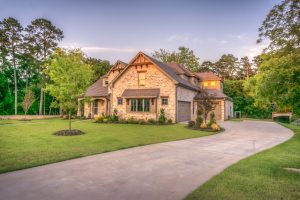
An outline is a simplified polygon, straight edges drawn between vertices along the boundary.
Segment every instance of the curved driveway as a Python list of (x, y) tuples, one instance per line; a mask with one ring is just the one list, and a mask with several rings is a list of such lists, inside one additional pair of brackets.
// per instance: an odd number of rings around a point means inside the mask
[(290, 130), (272, 122), (245, 121), (243, 122), (225, 122), (221, 124), (227, 131), (216, 135), (205, 137), (151, 145), (95, 155), (48, 165), (4, 174), (0, 175), (0, 199), (13, 200), (50, 200), (54, 199), (59, 200), (100, 200), (104, 199), (113, 200), (172, 200), (181, 199), (213, 176), (219, 173), (225, 168), (239, 160), (263, 150), (272, 147), (289, 139), (293, 134)]

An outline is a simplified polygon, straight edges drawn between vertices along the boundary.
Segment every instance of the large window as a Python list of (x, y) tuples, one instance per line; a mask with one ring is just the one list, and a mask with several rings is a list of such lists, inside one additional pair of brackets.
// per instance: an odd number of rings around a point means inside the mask
[(93, 101), (93, 112), (96, 116), (98, 113), (98, 100), (97, 99)]
[(144, 72), (139, 72), (138, 75), (138, 82), (139, 86), (144, 86), (145, 85), (146, 77), (146, 73)]
[(150, 112), (150, 99), (131, 99), (131, 112)]

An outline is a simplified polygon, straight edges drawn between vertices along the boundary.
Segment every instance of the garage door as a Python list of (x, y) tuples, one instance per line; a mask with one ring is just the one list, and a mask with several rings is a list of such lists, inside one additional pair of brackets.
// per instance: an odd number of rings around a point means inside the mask
[[(221, 120), (222, 119), (221, 115), (222, 113), (221, 108), (221, 104), (222, 103), (218, 102), (216, 104), (215, 110), (214, 108), (215, 118), (217, 120)], [(211, 115), (208, 115), (208, 119), (209, 117)]]
[(180, 122), (185, 121), (189, 121), (191, 118), (191, 104), (190, 102), (178, 101), (178, 120), (176, 121)]

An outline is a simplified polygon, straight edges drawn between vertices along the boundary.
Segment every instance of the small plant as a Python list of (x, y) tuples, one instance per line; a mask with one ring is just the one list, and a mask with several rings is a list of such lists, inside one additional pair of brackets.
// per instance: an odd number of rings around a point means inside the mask
[(216, 123), (215, 117), (215, 113), (213, 112), (211, 112), (210, 115), (210, 120), (208, 124), (208, 127), (211, 127), (211, 125)]
[(114, 123), (118, 122), (119, 121), (118, 110), (116, 109), (114, 109), (113, 114), (111, 117), (111, 121)]
[(142, 125), (146, 124), (146, 121), (143, 119), (139, 119), (138, 122), (138, 124)]
[(204, 121), (200, 126), (201, 129), (207, 129), (207, 125)]
[(166, 120), (167, 120), (165, 115), (165, 111), (162, 107), (160, 110), (159, 120), (157, 121), (161, 124), (165, 124)]
[(196, 125), (199, 127), (203, 122), (202, 114), (201, 110), (197, 110), (197, 112)]
[(108, 123), (109, 122), (108, 118), (103, 118), (103, 123)]
[(156, 124), (156, 121), (155, 120), (150, 118), (150, 119), (147, 120), (147, 123), (150, 124)]
[(195, 127), (196, 124), (195, 121), (189, 121), (188, 123), (188, 127), (192, 128)]
[(215, 131), (220, 131), (221, 130), (220, 126), (216, 123), (214, 123), (211, 125), (211, 129)]
[(102, 117), (97, 117), (93, 120), (97, 123), (103, 123), (103, 121), (104, 117), (100, 116)]
[(173, 120), (172, 122), (172, 119), (169, 119), (167, 120), (168, 124), (172, 124)]

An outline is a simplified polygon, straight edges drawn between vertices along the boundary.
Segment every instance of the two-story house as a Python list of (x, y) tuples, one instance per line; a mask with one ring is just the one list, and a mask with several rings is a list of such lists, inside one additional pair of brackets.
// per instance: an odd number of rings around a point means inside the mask
[(233, 116), (233, 104), (231, 99), (223, 93), (222, 80), (217, 76), (211, 72), (203, 73), (193, 73), (177, 63), (163, 63), (141, 52), (140, 52), (127, 64), (121, 61), (117, 61), (110, 71), (89, 87), (84, 95), (78, 99), (79, 103), (78, 116), (94, 117), (104, 114), (112, 114), (113, 110), (117, 109), (121, 118), (128, 118), (133, 117), (137, 119), (158, 119), (161, 107), (165, 110), (166, 116), (174, 122), (188, 121), (196, 118), (197, 102), (201, 96), (199, 93), (202, 86), (214, 97), (216, 105), (215, 112), (217, 120), (223, 120)]

